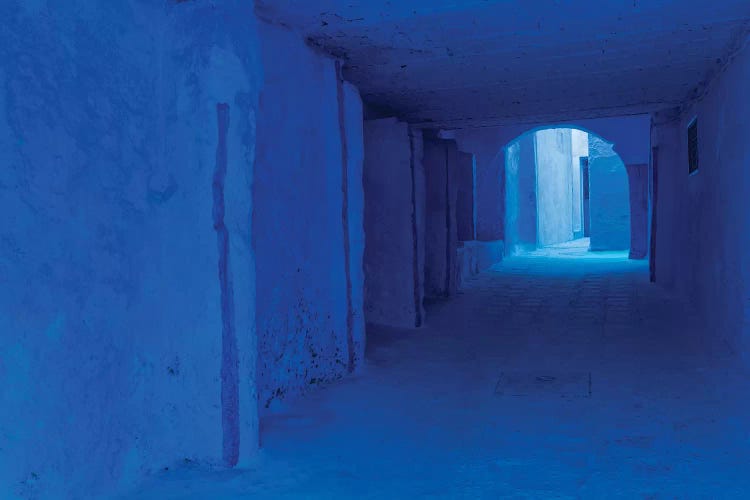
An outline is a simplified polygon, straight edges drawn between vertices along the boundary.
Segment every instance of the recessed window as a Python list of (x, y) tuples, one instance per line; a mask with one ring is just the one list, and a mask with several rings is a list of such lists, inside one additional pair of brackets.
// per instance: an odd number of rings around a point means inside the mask
[(688, 127), (688, 149), (689, 171), (689, 175), (697, 171), (699, 167), (698, 160), (699, 160), (698, 149), (698, 137), (697, 118), (692, 121)]

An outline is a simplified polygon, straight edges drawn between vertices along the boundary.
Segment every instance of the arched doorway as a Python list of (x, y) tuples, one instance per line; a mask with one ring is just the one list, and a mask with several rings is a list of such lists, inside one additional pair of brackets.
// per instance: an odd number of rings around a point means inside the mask
[[(645, 256), (645, 252), (632, 252), (633, 241), (640, 246), (640, 239), (633, 235), (647, 232), (647, 166), (637, 169), (626, 166), (609, 141), (585, 128), (573, 126), (542, 126), (526, 131), (508, 143), (504, 148), (505, 166), (505, 217), (504, 221), (506, 252), (511, 255), (578, 240), (584, 241), (590, 251), (622, 251), (639, 258)], [(632, 185), (640, 179), (643, 185)]]

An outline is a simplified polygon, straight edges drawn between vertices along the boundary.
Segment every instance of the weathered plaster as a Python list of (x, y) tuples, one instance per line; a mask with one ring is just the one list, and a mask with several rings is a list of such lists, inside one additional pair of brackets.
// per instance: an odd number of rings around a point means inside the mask
[[(357, 148), (361, 142), (361, 123), (356, 122), (358, 100), (349, 89), (347, 97), (339, 84), (336, 63), (304, 46), (295, 34), (282, 28), (262, 23), (259, 30), (266, 82), (260, 100), (256, 170), (254, 189), (253, 234), (257, 265), (257, 322), (259, 349), (258, 384), (259, 402), (263, 410), (286, 395), (299, 393), (322, 382), (338, 379), (352, 369), (363, 348), (363, 339), (355, 339), (355, 319), (361, 332), (361, 319), (354, 308), (355, 271), (358, 267), (352, 247), (354, 240), (356, 253), (361, 252), (362, 230), (353, 226), (356, 216), (349, 220), (348, 202), (361, 204), (355, 192), (349, 199), (349, 186), (358, 190), (361, 180)], [(351, 158), (353, 171), (346, 170)]]
[(625, 166), (620, 158), (613, 150), (611, 144), (596, 136), (590, 134), (589, 141), (590, 201), (591, 242), (590, 247), (592, 251), (617, 250), (626, 250), (630, 248), (630, 194), (629, 182)]
[(573, 158), (572, 152), (571, 129), (547, 129), (534, 133), (534, 139), (536, 162), (537, 214), (537, 246), (548, 246), (568, 241), (573, 240), (572, 214), (573, 210), (571, 164)]
[[(0, 6), (0, 137), (4, 164), (0, 171), (0, 206), (7, 217), (0, 231), (0, 380), (0, 489), (6, 497), (105, 497), (149, 473), (187, 461), (220, 465), (224, 462), (222, 413), (232, 412), (241, 461), (257, 450), (257, 424), (255, 407), (254, 260), (249, 238), (257, 95), (261, 80), (251, 2), (230, 1), (218, 8), (195, 3), (159, 5), (136, 2), (96, 3), (77, 1), (60, 4), (9, 1)], [(238, 398), (230, 409), (222, 401), (223, 319), (213, 184), (217, 163), (218, 132), (217, 104), (226, 103), (230, 117), (224, 135), (226, 148), (223, 196), (225, 276), (233, 291), (236, 350), (232, 361)]]
[(416, 218), (414, 174), (415, 163), (419, 161), (413, 148), (418, 138), (412, 137), (408, 125), (391, 118), (365, 121), (365, 167), (364, 172), (365, 202), (365, 214), (364, 219), (367, 242), (365, 249), (365, 310), (367, 322), (409, 328), (416, 326), (422, 313), (417, 268), (419, 267), (415, 229)]
[[(746, 356), (748, 352), (748, 301), (750, 297), (747, 248), (748, 207), (750, 148), (748, 143), (750, 107), (746, 90), (750, 75), (750, 50), (747, 46), (711, 84), (703, 98), (684, 109), (680, 115), (665, 113), (656, 116), (653, 139), (657, 152), (658, 175), (656, 253), (656, 282), (690, 298), (692, 305), (715, 334), (724, 338), (732, 348)], [(687, 143), (687, 125), (697, 116), (699, 131), (699, 169), (693, 176), (688, 176)]]
[(426, 249), (425, 272), (425, 297), (443, 297), (452, 295), (456, 289), (456, 269), (457, 235), (455, 206), (457, 195), (456, 174), (458, 150), (455, 142), (451, 140), (435, 139), (424, 139), (424, 165), (426, 180), (426, 216), (425, 235)]

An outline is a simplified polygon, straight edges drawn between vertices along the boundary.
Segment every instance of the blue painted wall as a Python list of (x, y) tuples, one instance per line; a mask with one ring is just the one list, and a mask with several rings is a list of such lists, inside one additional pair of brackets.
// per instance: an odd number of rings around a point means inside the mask
[(425, 297), (442, 297), (449, 296), (457, 290), (457, 265), (456, 260), (458, 240), (456, 218), (456, 204), (458, 188), (456, 180), (456, 173), (458, 162), (458, 150), (455, 142), (451, 140), (433, 139), (424, 139), (424, 164), (426, 193), (425, 243)]
[(536, 158), (534, 133), (523, 135), (507, 147), (504, 157), (506, 159), (505, 178), (506, 193), (505, 198), (505, 249), (507, 254), (512, 254), (536, 248), (537, 244), (537, 203), (536, 180)]
[(190, 2), (154, 3), (139, 1), (94, 4), (81, 0), (63, 4), (9, 1), (0, 6), (4, 29), (0, 30), (0, 205), (5, 216), (0, 232), (0, 496), (107, 497), (154, 472), (191, 463), (230, 466), (251, 460), (258, 448), (258, 404), (336, 378), (360, 365), (364, 349), (363, 286), (362, 108), (357, 89), (337, 78), (336, 63), (312, 51), (294, 34), (255, 22), (252, 2), (230, 0), (219, 5)]
[[(220, 9), (197, 2), (170, 4), (141, 1), (105, 2), (25, 2), (10, 0), (0, 4), (0, 149), (3, 153), (0, 180), (0, 346), (0, 497), (104, 497), (147, 473), (188, 460), (224, 464), (221, 391), (223, 319), (214, 193), (218, 138), (217, 103), (229, 104), (230, 121), (226, 131), (227, 161), (223, 194), (230, 275), (236, 304), (233, 330), (240, 355), (235, 366), (242, 374), (237, 391), (248, 395), (254, 372), (254, 264), (249, 239), (250, 191), (253, 169), (254, 118), (260, 79), (251, 2), (228, 1)], [(255, 401), (244, 397), (234, 411), (244, 447), (256, 449)]]
[[(658, 190), (657, 197), (656, 282), (689, 298), (698, 317), (704, 318), (707, 330), (724, 339), (731, 348), (746, 357), (750, 354), (749, 326), (750, 270), (748, 263), (748, 194), (750, 190), (750, 144), (747, 139), (750, 135), (750, 102), (747, 98), (747, 84), (750, 80), (750, 49), (747, 38), (745, 46), (708, 87), (704, 98), (688, 106), (680, 113), (674, 110), (656, 115), (652, 140), (657, 148)], [(693, 175), (688, 175), (687, 127), (694, 118), (698, 119), (699, 170)]]
[(471, 241), (476, 239), (476, 213), (475, 208), (476, 178), (475, 159), (473, 154), (465, 153), (459, 151), (457, 170), (456, 174), (457, 192), (456, 212), (458, 237), (459, 241)]
[(571, 129), (549, 129), (538, 131), (534, 134), (536, 161), (537, 213), (537, 246), (547, 246), (573, 240), (572, 218), (573, 214), (573, 197), (571, 165), (573, 157), (572, 152)]
[[(361, 294), (362, 240), (361, 214), (358, 228), (349, 227), (349, 237), (357, 237), (358, 265), (350, 260), (348, 286), (346, 262), (352, 256), (345, 246), (342, 149), (344, 138), (362, 151), (361, 103), (357, 97), (349, 96), (351, 87), (338, 88), (335, 62), (314, 52), (302, 44), (293, 32), (263, 23), (259, 28), (266, 85), (261, 93), (258, 125), (257, 160), (254, 186), (253, 238), (257, 262), (257, 322), (259, 351), (258, 392), (262, 409), (268, 408), (276, 400), (342, 376), (360, 360), (363, 343)], [(352, 201), (362, 207), (361, 152), (356, 165), (347, 158), (347, 168), (353, 167), (349, 181), (360, 190)], [(346, 295), (358, 289), (359, 303), (354, 311), (354, 299)], [(358, 269), (358, 283), (352, 280), (351, 269)]]
[(613, 149), (612, 144), (594, 135), (589, 135), (590, 200), (591, 250), (597, 251), (616, 250), (628, 250), (630, 246), (630, 196), (628, 175), (624, 164), (621, 159)]
[(365, 309), (367, 322), (406, 328), (412, 328), (420, 324), (423, 316), (422, 303), (423, 293), (419, 276), (421, 272), (418, 260), (419, 243), (416, 222), (416, 171), (421, 169), (421, 132), (411, 131), (408, 125), (393, 118), (365, 121), (365, 163), (363, 180), (365, 192), (365, 207), (364, 216), (366, 239), (364, 262), (366, 278), (365, 283)]

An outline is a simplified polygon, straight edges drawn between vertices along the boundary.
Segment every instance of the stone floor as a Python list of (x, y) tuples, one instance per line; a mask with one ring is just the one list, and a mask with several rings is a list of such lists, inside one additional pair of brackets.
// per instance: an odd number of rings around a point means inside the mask
[(128, 498), (731, 498), (750, 498), (750, 418), (746, 373), (721, 345), (699, 329), (687, 306), (648, 283), (646, 262), (628, 261), (624, 253), (588, 253), (580, 242), (509, 259), (471, 281), (457, 297), (430, 306), (426, 328), (416, 331), (369, 329), (368, 367), (360, 375), (311, 394), (263, 421), (263, 449), (258, 464), (246, 470), (217, 472), (188, 467), (153, 479)]

